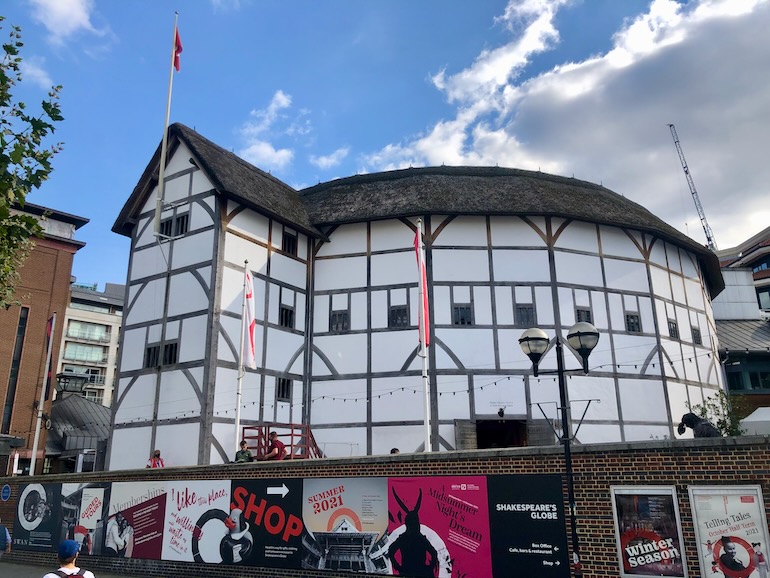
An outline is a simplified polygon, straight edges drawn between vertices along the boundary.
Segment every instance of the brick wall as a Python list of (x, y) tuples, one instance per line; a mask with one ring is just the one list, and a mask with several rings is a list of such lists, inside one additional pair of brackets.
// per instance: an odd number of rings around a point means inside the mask
[[(687, 488), (691, 485), (760, 485), (765, 499), (765, 513), (770, 515), (770, 437), (743, 437), (737, 438), (644, 442), (574, 447), (573, 459), (579, 532), (585, 577), (619, 576), (609, 487), (613, 485), (676, 485), (684, 541), (684, 552), (690, 576), (698, 576), (700, 570)], [(50, 475), (35, 480), (48, 482), (153, 480), (345, 477), (487, 474), (563, 473), (563, 454), (561, 446), (550, 447), (373, 456), (362, 458), (307, 460), (156, 470), (140, 470), (86, 474)], [(148, 576), (185, 577), (190, 575), (190, 563), (90, 557), (84, 567), (91, 569)], [(32, 478), (0, 478), (0, 485), (10, 483), (14, 491), (12, 501), (0, 503), (0, 516), (11, 527), (19, 483), (28, 483)], [(350, 578), (351, 574), (301, 570), (281, 570), (280, 575), (285, 577)], [(51, 564), (53, 557), (18, 551), (8, 556), (9, 561)], [(206, 565), (206, 576), (227, 578), (233, 575), (233, 566)], [(238, 567), (238, 577), (276, 576), (276, 570)]]

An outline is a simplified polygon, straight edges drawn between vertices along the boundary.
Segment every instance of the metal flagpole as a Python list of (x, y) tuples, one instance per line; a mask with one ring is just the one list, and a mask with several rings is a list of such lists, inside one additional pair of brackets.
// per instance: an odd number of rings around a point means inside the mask
[(159, 176), (157, 191), (154, 225), (154, 232), (157, 237), (160, 232), (160, 220), (162, 211), (162, 207), (164, 186), (164, 176), (166, 164), (167, 144), (167, 136), (169, 123), (175, 58), (176, 57), (178, 12), (175, 12), (174, 31), (172, 45), (170, 71), (166, 112), (161, 149)]
[(424, 268), (424, 255), (423, 236), (422, 219), (418, 218), (417, 222), (418, 248), (419, 301), (418, 313), (420, 333), (421, 354), (422, 360), (422, 377), (425, 400), (425, 408), (424, 425), (425, 431), (424, 452), (432, 452), (431, 441), (431, 434), (430, 387), (428, 375), (428, 363), (426, 339), (427, 335), (427, 331), (425, 315), (425, 300), (426, 294), (425, 279), (423, 274)]
[(235, 447), (237, 452), (241, 438), (240, 429), (241, 404), (242, 394), (242, 384), (245, 373), (245, 369), (243, 363), (246, 326), (245, 328), (246, 316), (246, 276), (248, 272), (248, 261), (244, 260), (244, 267), (243, 292), (241, 318), (241, 329), (238, 370), (236, 400), (235, 425)]
[(48, 380), (48, 375), (50, 370), (56, 322), (56, 313), (54, 312), (52, 317), (51, 328), (51, 333), (48, 339), (45, 368), (39, 401), (33, 445), (33, 450), (30, 463), (30, 475), (35, 475), (35, 471), (38, 448), (42, 421), (45, 398), (46, 387)]

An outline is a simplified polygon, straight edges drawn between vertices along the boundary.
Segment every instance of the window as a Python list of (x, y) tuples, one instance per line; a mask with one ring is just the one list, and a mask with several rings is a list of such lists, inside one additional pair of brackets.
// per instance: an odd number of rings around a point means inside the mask
[(282, 240), (282, 251), (288, 254), (293, 255), (297, 255), (297, 246), (298, 248), (297, 236), (288, 232), (287, 230), (284, 230)]
[(84, 322), (74, 320), (70, 320), (68, 325), (67, 336), (72, 338), (93, 341), (106, 342), (110, 342), (110, 331), (109, 327), (104, 325)]
[(90, 389), (85, 389), (83, 393), (83, 397), (89, 400), (99, 404), (103, 404), (103, 397), (104, 393), (102, 390)]
[(399, 305), (397, 306), (391, 306), (389, 311), (388, 326), (390, 328), (409, 327), (409, 313), (406, 305)]
[(453, 325), (473, 325), (473, 319), (471, 304), (453, 305), (453, 316), (452, 321)]
[(189, 228), (189, 214), (185, 213), (177, 216), (175, 220), (174, 231), (174, 236), (181, 236), (187, 233)]
[(281, 305), (279, 311), (279, 322), (280, 326), (293, 329), (295, 326), (295, 315), (294, 309), (290, 307), (285, 305)]
[(292, 386), (292, 381), (287, 378), (276, 378), (276, 400), (278, 401), (291, 402)]
[(330, 317), (330, 331), (338, 333), (350, 330), (349, 329), (349, 313), (346, 309), (345, 311), (332, 311)]
[(524, 327), (532, 327), (536, 326), (534, 305), (517, 305), (515, 309), (515, 324)]
[(679, 339), (679, 335), (677, 322), (669, 319), (668, 322), (668, 328), (670, 337), (675, 339)]
[(164, 343), (163, 358), (163, 364), (166, 365), (174, 364), (178, 362), (178, 342)]
[(80, 310), (110, 314), (110, 307), (108, 306), (93, 305), (76, 301), (72, 301), (69, 305), (71, 308)]
[(101, 346), (84, 344), (73, 342), (66, 342), (63, 359), (73, 361), (80, 361), (92, 363), (107, 363), (107, 353), (105, 348)]
[(625, 317), (626, 331), (633, 333), (641, 333), (641, 327), (640, 316), (637, 314), (626, 314)]
[(701, 333), (699, 328), (693, 327), (692, 328), (692, 333), (693, 343), (697, 345), (702, 345), (702, 338)]
[(145, 351), (144, 362), (144, 367), (146, 368), (157, 367), (160, 363), (160, 345), (152, 345), (147, 347)]
[(576, 308), (576, 318), (577, 322), (583, 322), (592, 323), (592, 314), (590, 309), (584, 308)]
[(171, 237), (172, 232), (173, 228), (173, 219), (169, 218), (160, 222), (159, 229), (159, 235), (165, 237)]
[(5, 404), (3, 410), (2, 423), (0, 431), (5, 434), (9, 433), (18, 380), (19, 371), (28, 319), (29, 308), (25, 307), (21, 307), (20, 309), (14, 346), (12, 356)]
[(77, 365), (64, 364), (62, 367), (62, 372), (86, 376), (88, 383), (95, 384), (105, 384), (105, 375), (104, 368), (89, 367)]
[(749, 375), (750, 378), (751, 388), (752, 389), (770, 390), (770, 371), (763, 371), (751, 371)]

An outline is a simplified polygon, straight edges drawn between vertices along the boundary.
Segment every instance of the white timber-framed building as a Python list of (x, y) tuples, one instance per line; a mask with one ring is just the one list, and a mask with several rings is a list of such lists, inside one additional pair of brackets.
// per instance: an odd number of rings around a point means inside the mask
[[(330, 456), (381, 454), (396, 446), (403, 452), (423, 450), (424, 414), (417, 327), (418, 280), (414, 246), (416, 219), (423, 218), (430, 309), (430, 408), (433, 450), (555, 443), (546, 420), (558, 420), (556, 376), (535, 377), (516, 340), (531, 325), (562, 336), (576, 320), (590, 320), (602, 333), (590, 360), (590, 373), (570, 375), (567, 385), (577, 443), (673, 438), (680, 415), (724, 386), (710, 301), (725, 287), (715, 255), (638, 205), (599, 185), (543, 173), (493, 167), (442, 167), (409, 169), (344, 178), (297, 191), (179, 123), (170, 127), (161, 232), (170, 238), (159, 242), (153, 233), (160, 146), (117, 219), (113, 231), (132, 238), (108, 464), (109, 469), (143, 467), (152, 448), (159, 448), (168, 466), (221, 463), (232, 460), (244, 262), (255, 276), (257, 370), (247, 370), (243, 383), (241, 424), (308, 423), (323, 451)], [(567, 369), (580, 369), (580, 359), (566, 347)], [(553, 350), (540, 362), (542, 372), (557, 366)]]

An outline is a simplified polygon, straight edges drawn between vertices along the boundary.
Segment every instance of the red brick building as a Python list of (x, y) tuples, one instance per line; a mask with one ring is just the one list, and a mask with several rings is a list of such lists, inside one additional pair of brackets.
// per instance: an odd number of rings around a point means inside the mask
[[(51, 367), (55, 368), (58, 359), (61, 328), (69, 298), (73, 257), (84, 244), (74, 238), (76, 230), (87, 223), (89, 219), (26, 203), (23, 212), (39, 217), (44, 233), (43, 238), (35, 240), (35, 245), (20, 272), (21, 277), (16, 290), (16, 297), (22, 304), (0, 311), (0, 402), (2, 409), (0, 420), (0, 434), (21, 438), (24, 442), (22, 446), (12, 451), (10, 456), (0, 456), (0, 472), (9, 474), (22, 471), (28, 466), (31, 458), (36, 420), (36, 408), (45, 371), (46, 353), (46, 323), (55, 311), (58, 316)], [(44, 468), (45, 429), (38, 444), (37, 473)], [(44, 412), (50, 414), (51, 394), (44, 407)]]

